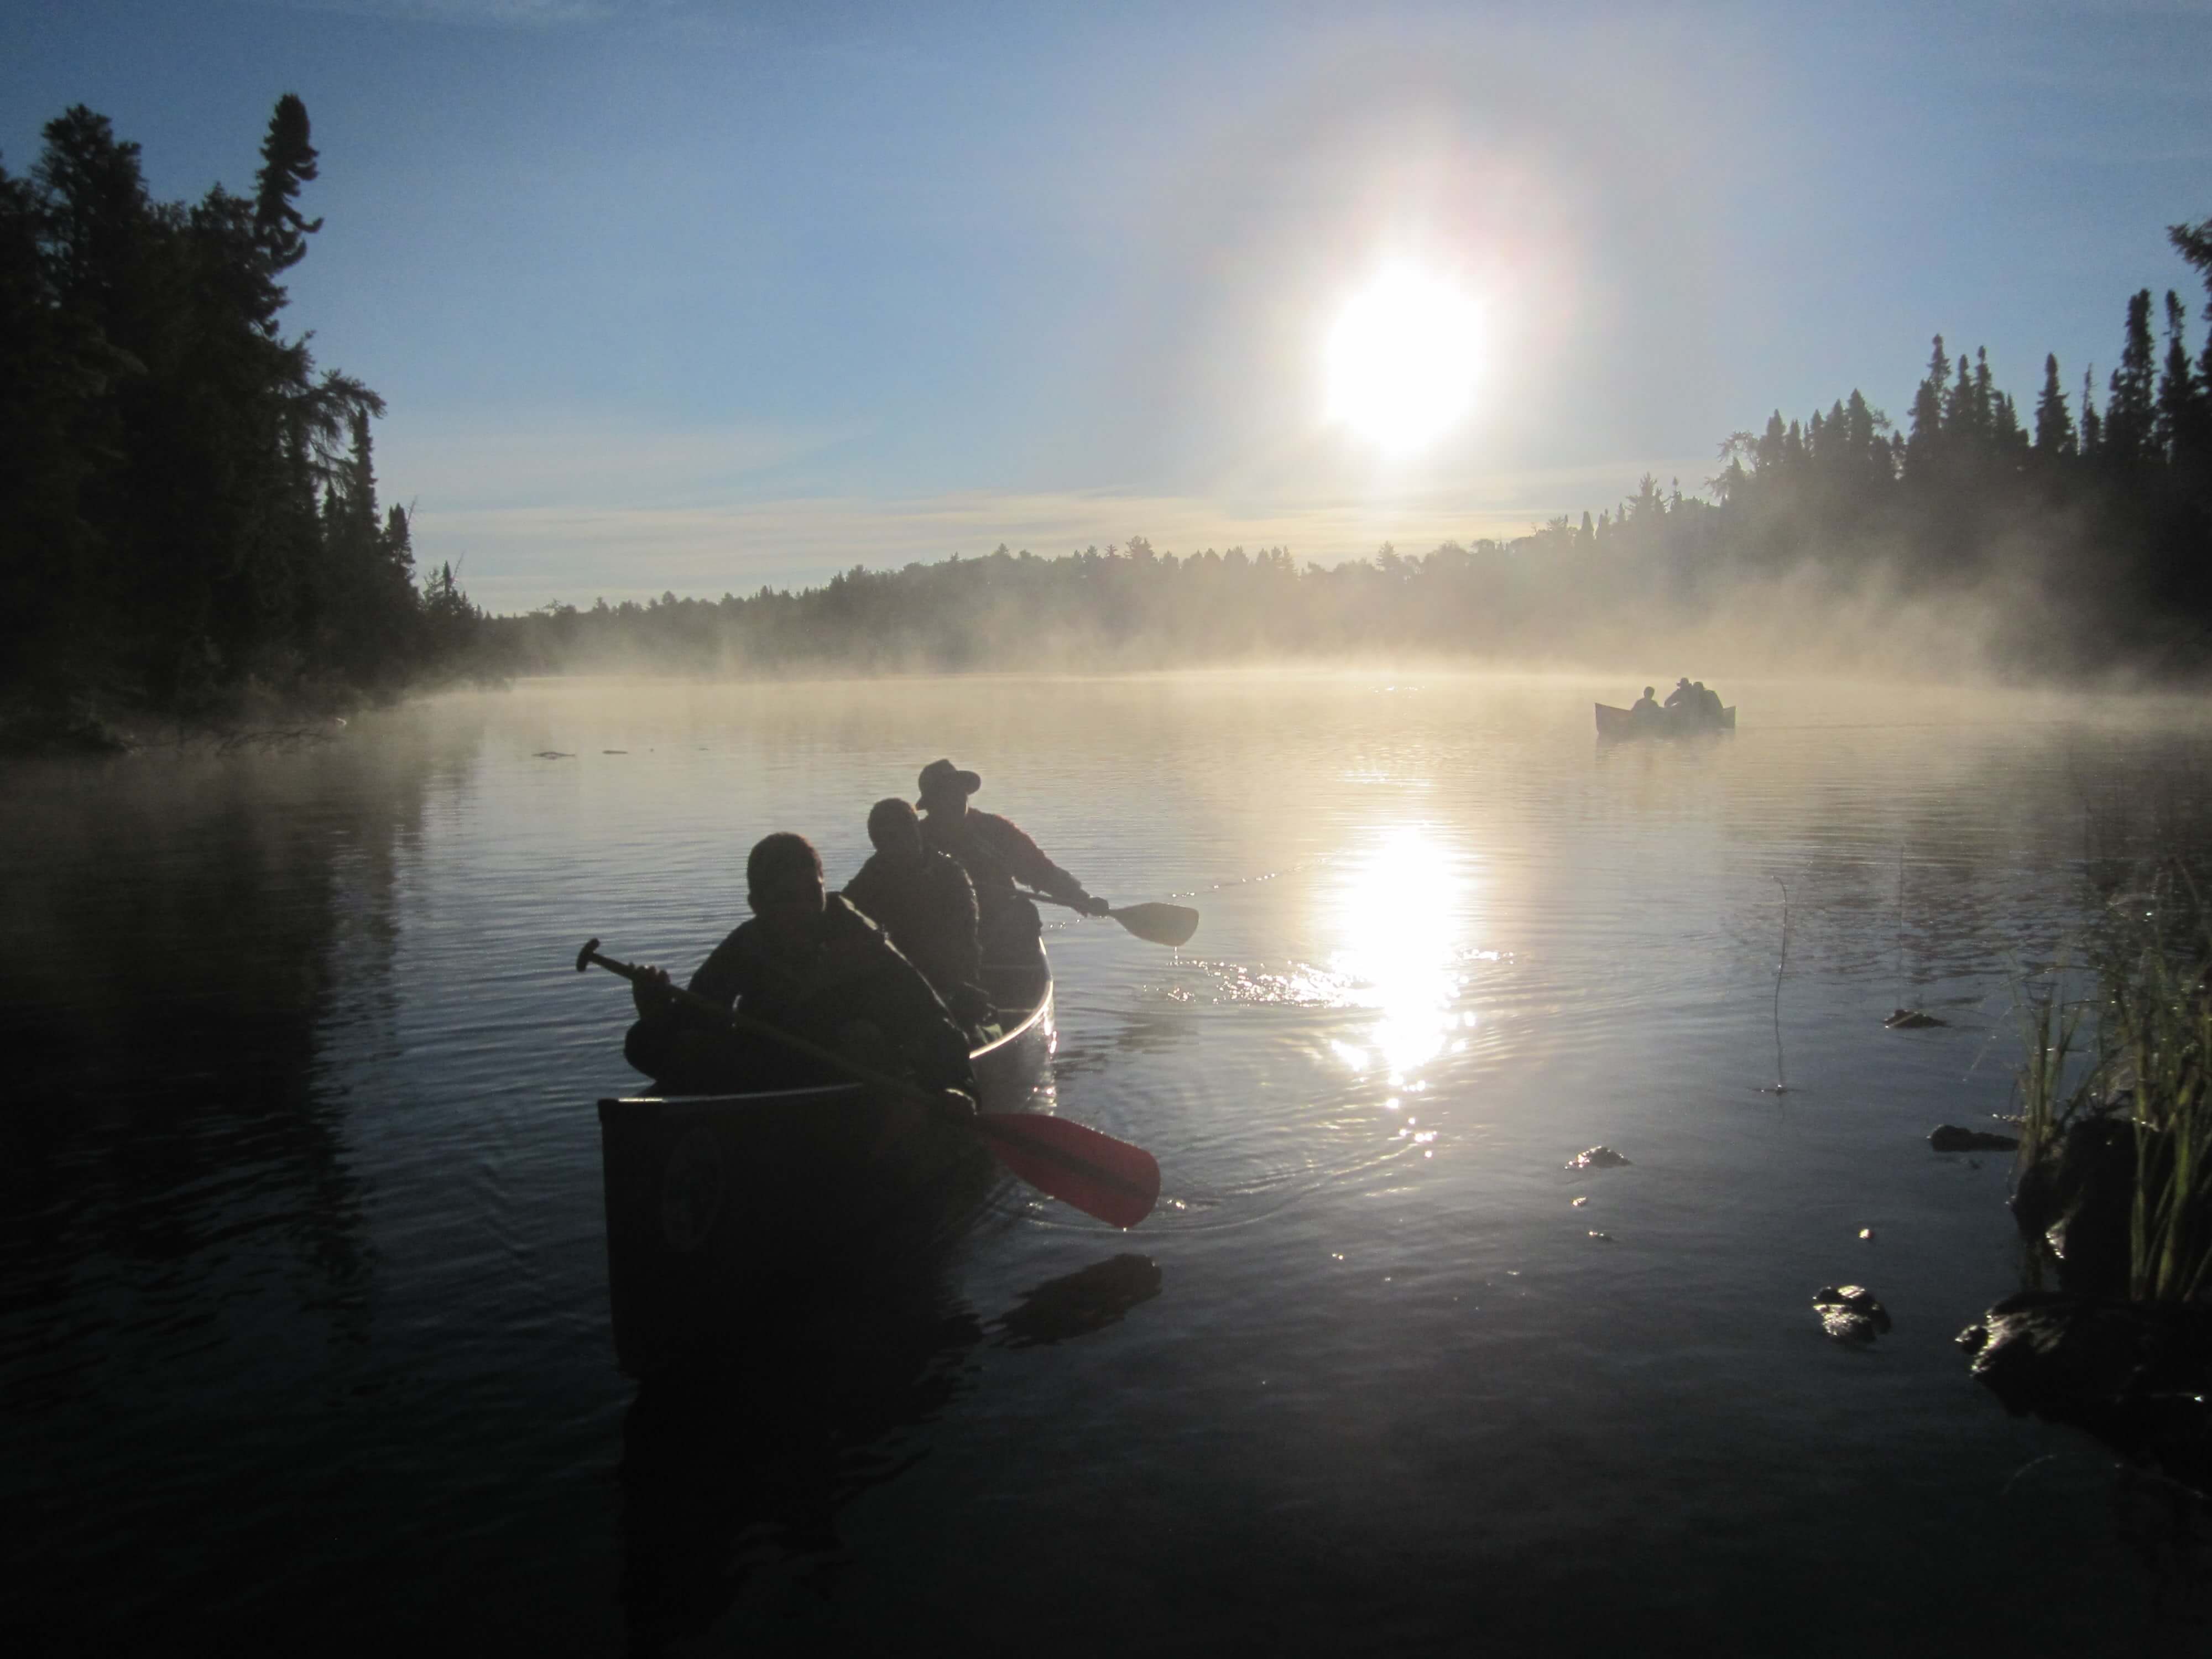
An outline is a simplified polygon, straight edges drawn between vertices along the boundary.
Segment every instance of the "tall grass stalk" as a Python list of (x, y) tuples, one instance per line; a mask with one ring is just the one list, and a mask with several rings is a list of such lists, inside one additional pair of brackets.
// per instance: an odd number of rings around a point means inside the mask
[(2136, 1299), (2170, 1301), (2195, 1298), (2212, 1279), (2212, 1095), (2207, 1095), (2206, 1066), (2212, 1059), (2212, 1007), (2207, 1004), (2201, 965), (2196, 959), (2179, 960), (2168, 946), (2154, 939), (2106, 975), (2106, 1017), (2116, 1040), (2114, 1054), (2133, 1090), (2130, 1115), (2136, 1131), (2136, 1177), (2130, 1222), (2130, 1291)]
[(1776, 880), (1782, 891), (1782, 925), (1780, 954), (1778, 961), (1772, 1009), (1773, 1032), (1777, 1054), (1777, 1080), (1771, 1091), (1778, 1095), (1788, 1092), (1779, 1011), (1783, 980), (1786, 973), (1790, 932), (1790, 896), (1786, 883), (1777, 875)]
[(2057, 1155), (2069, 1124), (2090, 1112), (2124, 1113), (2133, 1129), (2136, 1165), (2130, 1224), (2130, 1294), (2137, 1300), (2183, 1302), (2212, 1289), (2212, 997), (2206, 982), (2212, 945), (2194, 889), (2176, 896), (2169, 876), (2118, 933), (2104, 939), (2096, 951), (2096, 1053), (2085, 1071), (2074, 1063), (2083, 1004), (2067, 1002), (2059, 970), (2021, 994), (2019, 1003), (2026, 1059), (2021, 1075), (2023, 1102), (2021, 1170)]
[(2021, 1076), (2023, 1111), (2020, 1166), (2024, 1171), (2056, 1152), (2066, 1130), (2087, 1100), (2091, 1085), (2083, 1082), (2069, 1091), (2067, 1081), (2081, 1015), (2081, 1006), (2065, 1000), (2062, 967), (2035, 984), (2022, 986), (2017, 1004), (2025, 1060)]

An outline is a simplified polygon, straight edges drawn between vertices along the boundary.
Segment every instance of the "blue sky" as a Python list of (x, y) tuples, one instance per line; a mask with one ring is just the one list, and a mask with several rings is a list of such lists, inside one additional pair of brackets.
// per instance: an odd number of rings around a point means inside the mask
[[(249, 185), (269, 107), (286, 90), (307, 101), (323, 170), (305, 205), (327, 222), (293, 280), (293, 324), (390, 402), (377, 439), (386, 496), (416, 502), (418, 553), (461, 563), (465, 585), (495, 610), (672, 590), (713, 594), (1011, 544), (1048, 553), (1142, 533), (1168, 550), (1280, 542), (1316, 560), (1492, 533), (1617, 500), (1646, 469), (1695, 487), (1727, 432), (1862, 389), (1901, 417), (1932, 332), (1989, 349), (2001, 383), (2031, 402), (2045, 350), (2105, 380), (2132, 289), (2191, 287), (2163, 227), (2212, 214), (2212, 11), (2206, 4), (1872, 6), (733, 5), (700, 0), (82, 1), (0, 9), (0, 162), (27, 170), (43, 122), (76, 101), (111, 116), (165, 198)], [(1335, 310), (1384, 259), (1444, 273), (1478, 298), (1489, 343), (1472, 414), (1425, 453), (1389, 463), (1322, 419), (1321, 347)]]

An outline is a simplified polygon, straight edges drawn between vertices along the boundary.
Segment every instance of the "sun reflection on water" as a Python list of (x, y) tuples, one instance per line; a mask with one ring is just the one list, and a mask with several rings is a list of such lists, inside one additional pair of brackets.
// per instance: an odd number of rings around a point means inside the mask
[(1379, 1072), (1392, 1086), (1419, 1087), (1413, 1074), (1460, 1041), (1458, 1034), (1473, 1018), (1457, 1013), (1470, 883), (1444, 839), (1429, 823), (1410, 823), (1384, 828), (1352, 864), (1348, 880), (1328, 896), (1323, 934), (1339, 941), (1327, 964), (1345, 987), (1346, 1004), (1374, 1009), (1378, 1016), (1363, 1046), (1339, 1040), (1330, 1045), (1351, 1070)]

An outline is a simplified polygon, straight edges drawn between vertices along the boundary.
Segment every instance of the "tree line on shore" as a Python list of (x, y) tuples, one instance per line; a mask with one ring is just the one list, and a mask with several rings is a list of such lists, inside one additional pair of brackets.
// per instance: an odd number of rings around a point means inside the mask
[(305, 105), (289, 94), (274, 106), (251, 195), (215, 186), (196, 203), (157, 202), (148, 192), (137, 143), (118, 140), (108, 118), (77, 105), (45, 125), (43, 150), (27, 177), (0, 171), (0, 693), (16, 702), (94, 696), (112, 704), (183, 713), (213, 712), (256, 693), (290, 701), (342, 698), (391, 689), (472, 648), (480, 617), (445, 569), (417, 586), (408, 511), (379, 504), (369, 423), (385, 405), (361, 380), (316, 366), (306, 337), (284, 333), (285, 274), (301, 262), (322, 221), (306, 217), (297, 198), (319, 170)]
[[(1702, 495), (1644, 477), (1635, 495), (1593, 516), (1559, 517), (1515, 540), (1447, 541), (1425, 554), (1302, 563), (1283, 548), (1207, 550), (1179, 558), (1142, 537), (1052, 558), (1011, 550), (879, 572), (856, 566), (816, 588), (544, 609), (486, 623), (485, 657), (507, 672), (536, 672), (642, 664), (692, 670), (952, 670), (1076, 661), (1120, 666), (1395, 650), (1445, 655), (1534, 657), (1591, 641), (1695, 629), (1748, 593), (1785, 592), (1802, 629), (1823, 626), (1822, 598), (1877, 593), (1887, 606), (1932, 605), (1978, 619), (1974, 648), (2020, 672), (2200, 676), (2212, 663), (2212, 331), (2193, 356), (2181, 296), (2164, 295), (2162, 353), (2154, 335), (2154, 295), (2146, 288), (2127, 301), (2121, 346), (2100, 404), (2090, 369), (2072, 393), (2053, 356), (2031, 411), (1996, 385), (1985, 349), (1953, 356), (1939, 335), (1901, 427), (1855, 389), (1821, 411), (1729, 435)], [(2171, 228), (2170, 240), (2212, 293), (2212, 221)]]
[[(1831, 599), (1869, 595), (1978, 618), (1973, 648), (2020, 670), (2201, 676), (2212, 661), (2212, 330), (2195, 353), (2181, 295), (2133, 295), (2102, 400), (2087, 367), (2075, 392), (2053, 357), (2031, 410), (1998, 387), (1984, 350), (1952, 355), (1939, 335), (1901, 427), (1855, 389), (1825, 410), (1728, 437), (1715, 475), (1686, 492), (1646, 476), (1629, 499), (1510, 540), (1483, 538), (1322, 565), (1275, 547), (1175, 555), (1142, 536), (1052, 558), (1009, 550), (878, 572), (857, 566), (813, 588), (483, 616), (443, 566), (417, 580), (409, 510), (379, 505), (370, 427), (382, 400), (283, 332), (284, 278), (319, 227), (297, 204), (319, 168), (304, 105), (287, 94), (270, 116), (251, 196), (214, 187), (196, 204), (154, 202), (132, 144), (82, 106), (47, 124), (43, 152), (27, 178), (0, 172), (0, 698), (88, 690), (153, 709), (216, 712), (246, 694), (340, 699), (455, 673), (508, 674), (635, 665), (733, 672), (938, 671), (1076, 664), (1109, 667), (1382, 653), (1519, 659), (1631, 646), (1766, 609), (1802, 631), (1828, 626)], [(2169, 240), (2212, 295), (2212, 220), (2172, 227)]]

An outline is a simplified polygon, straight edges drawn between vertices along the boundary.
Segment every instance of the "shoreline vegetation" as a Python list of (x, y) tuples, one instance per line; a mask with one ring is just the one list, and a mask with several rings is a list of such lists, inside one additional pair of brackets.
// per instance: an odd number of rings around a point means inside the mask
[(222, 732), (255, 719), (325, 714), (457, 671), (483, 619), (444, 567), (417, 581), (408, 509), (379, 505), (370, 426), (384, 401), (357, 378), (315, 365), (307, 335), (284, 332), (285, 273), (301, 262), (323, 221), (305, 217), (296, 200), (319, 170), (305, 105), (288, 93), (270, 113), (251, 195), (213, 186), (196, 203), (155, 202), (148, 192), (137, 143), (118, 140), (107, 118), (76, 105), (46, 125), (42, 153), (26, 178), (0, 170), (0, 744), (12, 750), (114, 750), (151, 725)]
[[(2127, 301), (2122, 348), (2100, 408), (2091, 369), (2071, 395), (2052, 356), (2031, 415), (1996, 386), (1985, 350), (1952, 357), (1938, 335), (1903, 428), (1855, 390), (1807, 418), (1729, 434), (1703, 497), (1645, 475), (1633, 496), (1598, 514), (1555, 518), (1522, 538), (1447, 541), (1427, 553), (1301, 563), (1285, 547), (1207, 549), (1180, 557), (1144, 537), (1048, 558), (1001, 545), (988, 555), (875, 572), (857, 565), (815, 588), (577, 606), (562, 602), (481, 623), (477, 661), (502, 676), (646, 668), (682, 672), (959, 672), (1020, 666), (1045, 654), (1063, 664), (1128, 670), (1386, 653), (1498, 659), (1648, 655), (1656, 637), (1719, 641), (1795, 620), (1814, 643), (1826, 631), (1844, 661), (1884, 634), (1893, 652), (2024, 678), (2201, 684), (2212, 664), (2212, 331), (2192, 356), (2181, 295), (2165, 293), (2163, 356), (2154, 339), (2150, 289)], [(2206, 289), (2203, 320), (2212, 325), (2212, 221), (2169, 227), (2169, 241)]]
[[(270, 117), (251, 195), (215, 187), (193, 204), (151, 199), (135, 145), (82, 105), (52, 120), (27, 176), (0, 173), (0, 750), (115, 749), (149, 729), (228, 734), (256, 721), (279, 726), (460, 681), (611, 670), (746, 675), (979, 672), (1054, 662), (1094, 672), (1389, 655), (1511, 663), (1649, 658), (1656, 643), (1710, 658), (1755, 636), (1782, 658), (1815, 665), (1885, 640), (1892, 655), (2028, 678), (2201, 685), (2212, 665), (2212, 331), (2194, 354), (2180, 294), (2135, 294), (2100, 407), (2091, 368), (2071, 393), (2053, 356), (2031, 412), (1996, 386), (1985, 351), (1953, 357), (1939, 335), (1901, 427), (1855, 390), (1808, 416), (1730, 434), (1701, 495), (1647, 475), (1615, 508), (1553, 519), (1527, 535), (1318, 563), (1278, 547), (1172, 553), (1143, 537), (1048, 558), (1013, 549), (877, 572), (856, 566), (814, 587), (487, 615), (460, 588), (450, 563), (417, 571), (410, 507), (380, 505), (370, 428), (385, 404), (361, 380), (315, 365), (306, 333), (285, 334), (283, 281), (321, 225), (296, 204), (319, 169), (305, 105), (286, 94)], [(2172, 246), (2212, 297), (2212, 219), (2169, 228)]]
[(2063, 963), (2022, 997), (2021, 1138), (2011, 1206), (2024, 1245), (2023, 1287), (1960, 1334), (1973, 1374), (2013, 1412), (2085, 1430), (2128, 1460), (2212, 1502), (2212, 912), (2206, 908), (2206, 860), (2171, 854), (2147, 869), (2090, 871), (2102, 923), (2087, 942), (2089, 995), (2069, 1001)]

